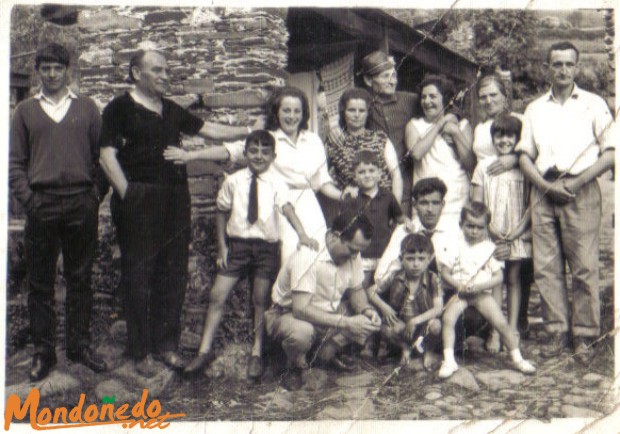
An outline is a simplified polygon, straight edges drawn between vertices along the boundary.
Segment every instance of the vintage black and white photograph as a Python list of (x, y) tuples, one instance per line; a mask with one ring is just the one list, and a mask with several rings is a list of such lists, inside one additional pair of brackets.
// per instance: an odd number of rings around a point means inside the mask
[[(614, 331), (615, 148), (620, 142), (620, 127), (616, 126), (616, 18), (613, 4), (541, 10), (535, 3), (517, 8), (474, 8), (448, 4), (442, 9), (323, 6), (248, 7), (159, 4), (144, 5), (14, 4), (10, 9), (10, 39), (5, 177), (6, 262), (5, 430), (107, 426), (101, 429), (179, 428), (183, 422), (241, 421), (358, 422), (409, 421), (408, 431), (422, 421), (535, 420), (535, 428), (587, 433), (616, 410)], [(466, 433), (469, 421), (450, 426)]]

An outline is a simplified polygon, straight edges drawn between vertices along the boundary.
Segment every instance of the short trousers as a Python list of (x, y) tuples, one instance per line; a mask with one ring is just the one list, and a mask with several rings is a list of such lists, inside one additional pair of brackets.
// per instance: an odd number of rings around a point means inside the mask
[(278, 242), (269, 242), (259, 239), (228, 238), (228, 265), (226, 269), (219, 269), (217, 273), (224, 276), (241, 278), (249, 276), (267, 279), (274, 281), (277, 276), (280, 266), (280, 247)]

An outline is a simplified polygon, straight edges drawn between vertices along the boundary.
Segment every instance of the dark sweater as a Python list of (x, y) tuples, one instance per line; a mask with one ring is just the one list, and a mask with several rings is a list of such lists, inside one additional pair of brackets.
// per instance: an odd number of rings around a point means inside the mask
[(181, 134), (193, 135), (198, 134), (205, 122), (170, 100), (162, 97), (162, 116), (135, 102), (128, 92), (114, 98), (105, 108), (102, 115), (103, 123), (100, 142), (101, 148), (114, 147), (119, 150), (117, 154), (118, 161), (128, 181), (152, 183), (175, 184), (186, 184), (188, 180), (185, 165), (178, 165), (164, 159), (163, 154), (165, 148), (170, 146), (181, 147)]
[(92, 99), (79, 95), (77, 99), (72, 99), (68, 112), (59, 124), (55, 122), (42, 110), (38, 99), (29, 98), (18, 105), (13, 116), (10, 133), (9, 174), (9, 184), (15, 197), (28, 211), (34, 190), (42, 190), (48, 193), (62, 195), (76, 194), (90, 189), (94, 185), (99, 155), (98, 142), (101, 126), (101, 118), (98, 109)]

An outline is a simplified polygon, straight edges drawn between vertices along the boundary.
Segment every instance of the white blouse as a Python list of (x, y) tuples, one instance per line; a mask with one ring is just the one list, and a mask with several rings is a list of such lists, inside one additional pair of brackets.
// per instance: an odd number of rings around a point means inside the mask
[[(303, 189), (310, 188), (315, 191), (319, 190), (323, 185), (332, 181), (328, 171), (326, 152), (323, 144), (319, 136), (307, 130), (300, 131), (297, 143), (293, 143), (283, 130), (279, 129), (272, 133), (276, 140), (276, 157), (272, 165), (273, 169), (281, 175), (289, 187), (295, 189)], [(243, 153), (245, 145), (244, 140), (223, 144), (229, 153), (232, 162), (244, 161)]]

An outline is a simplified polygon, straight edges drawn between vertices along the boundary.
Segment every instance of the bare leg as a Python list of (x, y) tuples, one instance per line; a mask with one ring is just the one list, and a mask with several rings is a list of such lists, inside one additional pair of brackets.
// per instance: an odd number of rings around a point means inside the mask
[[(501, 347), (500, 337), (498, 331), (493, 327), (485, 345), (486, 350), (491, 353), (497, 353), (500, 351)], [(503, 285), (497, 285), (492, 291), (493, 298), (498, 306), (501, 308), (502, 304), (502, 291)]]
[(403, 339), (402, 334), (404, 331), (406, 326), (403, 321), (398, 320), (393, 326), (389, 326), (386, 324), (381, 325), (381, 335), (387, 339), (391, 343), (402, 347)]
[(483, 294), (476, 297), (472, 303), (483, 317), (487, 320), (494, 329), (498, 331), (502, 339), (506, 344), (509, 350), (513, 350), (518, 348), (518, 340), (512, 330), (498, 305), (492, 296), (485, 294)]
[(402, 351), (402, 356), (400, 362), (401, 366), (407, 364), (410, 360), (410, 353), (411, 349), (410, 344), (404, 337), (403, 335), (406, 325), (404, 322), (399, 320), (392, 326), (388, 326), (385, 324), (381, 326), (381, 336), (385, 337), (387, 341), (399, 347)]
[(431, 370), (439, 360), (436, 352), (438, 345), (439, 336), (441, 335), (442, 331), (442, 326), (441, 321), (437, 318), (433, 318), (435, 319), (430, 320), (427, 326), (427, 335), (428, 337), (425, 342), (431, 340), (431, 345), (425, 349), (423, 356), (423, 365), (426, 370)]
[(442, 331), (444, 346), (443, 354), (444, 356), (442, 364), (437, 374), (439, 378), (444, 379), (448, 378), (459, 368), (454, 358), (455, 328), (455, 323), (468, 305), (468, 302), (459, 298), (458, 295), (454, 295), (447, 303), (442, 319), (443, 327)]
[(269, 279), (256, 277), (253, 283), (253, 294), (254, 316), (254, 340), (251, 354), (254, 356), (261, 356), (265, 332), (264, 319), (264, 314), (269, 299), (271, 286), (271, 280)]
[(512, 329), (516, 331), (520, 306), (521, 304), (521, 261), (506, 261), (508, 282), (508, 321)]
[(455, 340), (455, 323), (469, 304), (455, 295), (447, 303), (441, 320), (443, 327), (442, 334), (444, 350), (448, 349), (453, 352)]
[(481, 295), (474, 300), (473, 304), (480, 313), (493, 327), (497, 329), (509, 349), (514, 368), (526, 374), (533, 374), (537, 369), (528, 361), (523, 359), (522, 355), (519, 349), (519, 338), (515, 331), (513, 331), (503, 315), (501, 310), (492, 297), (488, 295)]
[(210, 352), (215, 336), (218, 327), (222, 317), (225, 303), (231, 291), (239, 280), (239, 277), (231, 277), (218, 274), (215, 282), (210, 294), (210, 299), (201, 342), (199, 349), (199, 353), (206, 353)]

